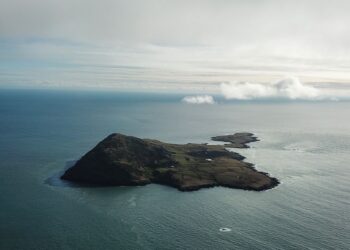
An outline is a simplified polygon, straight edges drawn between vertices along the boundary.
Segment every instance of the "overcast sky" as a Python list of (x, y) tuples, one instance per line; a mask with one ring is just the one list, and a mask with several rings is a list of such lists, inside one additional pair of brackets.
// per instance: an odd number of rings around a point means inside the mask
[(128, 0), (58, 0), (0, 0), (0, 85), (25, 86), (44, 86), (106, 87), (144, 89), (187, 89), (207, 91), (215, 90), (222, 82), (241, 81), (270, 82), (285, 76), (299, 77), (305, 82), (321, 82), (344, 83), (350, 82), (350, 0), (305, 0), (301, 1), (277, 0)]

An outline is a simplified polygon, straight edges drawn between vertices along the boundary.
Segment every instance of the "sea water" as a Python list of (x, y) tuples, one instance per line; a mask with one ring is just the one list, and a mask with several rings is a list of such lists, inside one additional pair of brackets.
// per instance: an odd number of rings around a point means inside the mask
[[(31, 90), (1, 90), (0, 95), (0, 249), (225, 249), (350, 249), (350, 102), (249, 101), (241, 102), (230, 102), (218, 99), (215, 105), (194, 105), (182, 103), (183, 95)], [(254, 132), (261, 141), (252, 144), (250, 149), (235, 150), (243, 155), (260, 170), (266, 172), (282, 181), (278, 187), (264, 192), (245, 191), (219, 187), (190, 192), (181, 192), (173, 188), (154, 184), (140, 187), (78, 187), (52, 184), (47, 180), (64, 169), (67, 163), (78, 159), (98, 142), (113, 131), (143, 138), (152, 138), (175, 143), (208, 142), (211, 136), (240, 132)]]

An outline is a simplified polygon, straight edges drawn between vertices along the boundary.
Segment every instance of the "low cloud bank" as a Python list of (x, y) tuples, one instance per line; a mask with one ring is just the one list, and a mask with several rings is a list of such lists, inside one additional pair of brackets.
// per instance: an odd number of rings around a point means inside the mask
[(223, 95), (226, 99), (246, 100), (257, 99), (265, 99), (270, 98), (287, 99), (296, 100), (294, 99), (309, 100), (315, 100), (324, 99), (324, 97), (319, 90), (314, 87), (303, 84), (298, 78), (293, 77), (289, 77), (273, 83), (267, 84), (260, 83), (240, 82), (223, 83), (219, 86)]
[(215, 104), (214, 98), (212, 96), (208, 95), (198, 95), (196, 96), (187, 96), (182, 99), (182, 102), (192, 104)]

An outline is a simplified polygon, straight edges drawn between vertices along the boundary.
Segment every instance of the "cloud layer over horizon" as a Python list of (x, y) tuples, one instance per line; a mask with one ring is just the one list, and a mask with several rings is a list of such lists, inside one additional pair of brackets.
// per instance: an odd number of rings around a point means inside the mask
[(218, 83), (237, 81), (266, 82), (275, 81), (285, 75), (295, 75), (305, 82), (337, 82), (350, 83), (350, 16), (347, 12), (350, 8), (350, 0), (316, 0), (294, 1), (267, 0), (261, 1), (227, 0), (151, 0), (147, 1), (127, 0), (103, 0), (99, 1), (79, 0), (33, 0), (29, 1), (13, 0), (0, 0), (0, 85), (72, 87), (79, 88), (117, 88), (139, 90), (151, 89), (158, 90), (174, 89), (212, 91)]

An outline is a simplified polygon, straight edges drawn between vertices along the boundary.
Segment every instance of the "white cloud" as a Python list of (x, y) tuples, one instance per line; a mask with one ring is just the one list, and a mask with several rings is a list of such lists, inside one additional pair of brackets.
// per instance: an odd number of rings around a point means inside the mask
[(212, 96), (208, 95), (199, 95), (195, 96), (187, 96), (182, 99), (182, 103), (183, 102), (191, 104), (215, 104), (214, 98)]
[(275, 98), (292, 99), (292, 100), (297, 99), (311, 100), (320, 99), (324, 99), (325, 97), (321, 91), (313, 86), (309, 86), (301, 82), (298, 78), (293, 77), (289, 77), (278, 81), (274, 83), (260, 83), (240, 82), (222, 83), (220, 87), (222, 93), (226, 99), (250, 100), (251, 99)]

